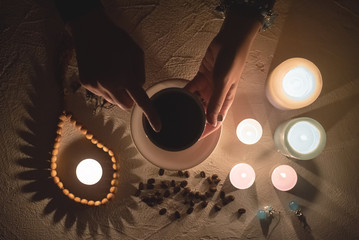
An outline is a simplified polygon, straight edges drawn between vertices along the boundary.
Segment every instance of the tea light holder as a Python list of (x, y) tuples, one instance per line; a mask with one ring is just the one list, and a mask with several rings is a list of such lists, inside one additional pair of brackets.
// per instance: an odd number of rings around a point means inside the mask
[(296, 172), (291, 166), (287, 165), (280, 165), (273, 170), (271, 177), (272, 183), (275, 188), (281, 191), (288, 191), (290, 190), (296, 185), (298, 177)]
[(303, 58), (290, 58), (280, 64), (272, 71), (267, 80), (266, 85), (266, 95), (271, 104), (277, 108), (282, 110), (297, 109), (307, 106), (314, 102), (319, 96), (323, 85), (320, 71), (315, 64), (308, 60)]
[(263, 131), (261, 125), (258, 121), (254, 119), (249, 118), (243, 120), (239, 123), (237, 127), (236, 132), (238, 138), (242, 143), (250, 145), (256, 143), (261, 139)]
[(83, 159), (77, 166), (76, 171), (76, 175), (80, 182), (86, 185), (93, 185), (97, 183), (101, 179), (103, 171), (102, 170), (101, 164), (97, 161), (93, 159)]
[(311, 118), (305, 117), (301, 117), (284, 122), (277, 127), (274, 134), (274, 141), (277, 148), (279, 152), (288, 157), (289, 157), (301, 160), (307, 160), (312, 159), (318, 156), (323, 150), (325, 146), (326, 142), (326, 134), (324, 129), (320, 123), (315, 120)]
[(246, 189), (252, 186), (255, 180), (255, 174), (254, 170), (249, 164), (243, 163), (239, 163), (232, 168), (230, 172), (229, 178), (232, 185), (238, 189)]

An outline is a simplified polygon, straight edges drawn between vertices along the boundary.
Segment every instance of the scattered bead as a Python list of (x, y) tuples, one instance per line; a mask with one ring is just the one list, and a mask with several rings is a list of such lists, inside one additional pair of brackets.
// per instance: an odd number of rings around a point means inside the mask
[(180, 183), (180, 187), (184, 188), (185, 187), (187, 186), (188, 182), (185, 180)]
[(175, 194), (179, 192), (180, 190), (180, 186), (176, 186), (175, 188), (174, 186), (173, 193)]
[(201, 171), (200, 174), (201, 177), (204, 178), (206, 177), (206, 175), (204, 171)]
[(143, 190), (144, 189), (144, 185), (143, 182), (140, 182), (138, 188), (139, 190)]
[(175, 218), (178, 219), (181, 217), (181, 213), (180, 215), (179, 211), (176, 211), (174, 214)]
[(182, 177), (184, 175), (183, 171), (180, 170), (176, 173), (178, 173), (178, 176)]
[(185, 177), (188, 178), (190, 177), (190, 175), (188, 171), (185, 171), (184, 174)]
[(219, 178), (218, 177), (218, 175), (216, 174), (214, 174), (211, 176), (212, 180)]
[(160, 215), (164, 215), (167, 211), (167, 209), (165, 208), (161, 208), (163, 209), (160, 209), (159, 213)]
[(160, 168), (162, 169), (159, 169), (158, 175), (161, 176), (165, 175), (164, 174), (164, 169)]
[(191, 214), (193, 212), (194, 208), (193, 207), (189, 207), (186, 212), (188, 213), (186, 214)]
[(147, 184), (154, 184), (155, 183), (155, 179), (153, 178), (151, 178), (147, 180)]
[(238, 212), (238, 216), (239, 218), (242, 214), (246, 213), (246, 210), (244, 208), (239, 208), (237, 212)]

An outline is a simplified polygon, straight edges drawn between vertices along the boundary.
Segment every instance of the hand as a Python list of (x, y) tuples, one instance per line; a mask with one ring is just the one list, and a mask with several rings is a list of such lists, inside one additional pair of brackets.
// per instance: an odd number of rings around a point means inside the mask
[(185, 88), (191, 92), (197, 94), (201, 99), (205, 108), (207, 117), (207, 123), (201, 138), (204, 138), (219, 128), (226, 116), (234, 100), (240, 77), (243, 71), (246, 59), (251, 45), (261, 25), (255, 14), (248, 13), (242, 14), (235, 13), (227, 17), (220, 31), (210, 44), (202, 61), (198, 72), (192, 81), (189, 82)]
[(118, 106), (124, 109), (130, 109), (135, 103), (142, 108), (152, 127), (156, 131), (161, 130), (161, 123), (158, 115), (145, 91), (142, 87), (145, 81), (144, 56), (143, 51), (127, 33), (115, 25), (110, 21), (102, 10), (98, 10), (80, 18), (70, 23), (70, 27), (74, 38), (80, 76), (80, 80), (84, 87), (95, 94), (101, 96), (109, 102)]

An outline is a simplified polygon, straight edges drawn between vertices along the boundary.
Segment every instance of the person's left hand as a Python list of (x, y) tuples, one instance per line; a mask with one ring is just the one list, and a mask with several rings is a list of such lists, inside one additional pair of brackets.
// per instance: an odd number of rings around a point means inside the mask
[(103, 10), (97, 10), (70, 23), (71, 31), (74, 38), (80, 76), (80, 81), (85, 88), (97, 95), (101, 96), (109, 102), (118, 106), (124, 109), (130, 109), (135, 102), (144, 112), (154, 130), (158, 132), (161, 128), (160, 119), (150, 100), (142, 86), (145, 81), (145, 77), (144, 54), (142, 50), (130, 36), (126, 32), (115, 25), (105, 14)]

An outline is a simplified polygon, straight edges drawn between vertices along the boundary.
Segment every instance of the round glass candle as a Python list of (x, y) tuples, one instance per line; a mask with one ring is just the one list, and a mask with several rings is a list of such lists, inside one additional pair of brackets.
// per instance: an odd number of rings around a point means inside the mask
[(255, 174), (254, 169), (248, 164), (244, 163), (240, 163), (236, 165), (231, 169), (229, 177), (231, 184), (235, 187), (239, 189), (246, 189), (252, 186), (254, 182), (255, 178)]
[(279, 109), (285, 110), (302, 108), (309, 105), (315, 101), (319, 96), (323, 85), (321, 73), (315, 64), (308, 60), (303, 58), (290, 58), (280, 64), (272, 71), (267, 80), (266, 85), (266, 96), (273, 106)]
[(102, 175), (102, 168), (100, 164), (100, 163), (93, 159), (86, 159), (81, 161), (78, 165), (76, 169), (76, 175), (80, 182), (87, 185), (91, 185), (95, 184), (101, 179)]
[(240, 141), (245, 144), (253, 144), (259, 141), (262, 136), (263, 131), (261, 126), (259, 122), (254, 119), (248, 118), (249, 119), (245, 119), (238, 124), (236, 131), (237, 136)]
[(326, 142), (326, 134), (324, 129), (320, 123), (315, 120), (311, 118), (305, 117), (301, 117), (284, 122), (279, 125), (276, 129), (274, 135), (274, 141), (277, 148), (279, 152), (286, 156), (297, 159), (303, 160), (307, 160), (312, 159), (318, 156), (323, 150), (325, 146)]
[(291, 166), (287, 165), (279, 165), (281, 166), (276, 167), (272, 173), (271, 177), (272, 183), (274, 187), (281, 191), (286, 191), (290, 190), (296, 185), (297, 181), (297, 174), (296, 172)]

